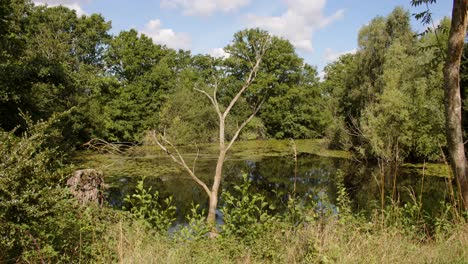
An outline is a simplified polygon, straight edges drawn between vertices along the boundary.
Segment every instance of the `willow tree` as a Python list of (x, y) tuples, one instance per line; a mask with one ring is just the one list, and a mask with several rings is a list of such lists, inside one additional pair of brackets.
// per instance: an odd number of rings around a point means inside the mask
[[(206, 193), (209, 199), (209, 206), (207, 222), (212, 228), (211, 236), (216, 236), (216, 210), (218, 205), (219, 191), (222, 179), (224, 162), (227, 154), (244, 128), (257, 114), (266, 98), (266, 89), (261, 89), (256, 81), (262, 63), (262, 59), (271, 46), (271, 38), (267, 32), (257, 29), (251, 29), (238, 32), (234, 36), (233, 42), (225, 48), (226, 52), (230, 55), (228, 60), (223, 64), (213, 66), (209, 83), (199, 84), (194, 87), (194, 90), (204, 95), (211, 103), (218, 119), (218, 155), (215, 173), (213, 179), (213, 184), (211, 188), (197, 176), (194, 170), (188, 166), (182, 155), (164, 134), (154, 131), (150, 134), (158, 146), (171, 157), (173, 161), (186, 170), (190, 176)], [(227, 138), (226, 129), (227, 120), (235, 107), (241, 103), (250, 105), (251, 111), (237, 127), (231, 136)]]

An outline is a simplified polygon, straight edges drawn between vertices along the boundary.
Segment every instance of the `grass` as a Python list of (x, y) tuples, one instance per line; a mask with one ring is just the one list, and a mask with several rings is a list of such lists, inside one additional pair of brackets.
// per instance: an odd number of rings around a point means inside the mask
[(207, 238), (200, 240), (178, 240), (168, 236), (150, 232), (144, 225), (137, 223), (130, 224), (121, 222), (110, 227), (109, 232), (102, 242), (113, 246), (109, 248), (118, 259), (101, 258), (98, 262), (139, 263), (468, 263), (468, 225), (464, 223), (454, 226), (447, 232), (428, 239), (421, 239), (408, 232), (400, 226), (383, 226), (379, 218), (369, 221), (353, 219), (348, 221), (343, 221), (336, 217), (329, 217), (326, 221), (318, 220), (296, 227), (286, 224), (279, 223), (259, 236), (253, 243), (248, 243), (237, 238), (220, 238), (213, 240)]

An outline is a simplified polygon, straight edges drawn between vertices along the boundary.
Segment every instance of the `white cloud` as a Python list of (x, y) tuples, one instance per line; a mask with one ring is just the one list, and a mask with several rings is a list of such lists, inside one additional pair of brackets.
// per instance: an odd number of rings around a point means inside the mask
[(223, 48), (214, 48), (216, 49), (212, 49), (209, 53), (212, 57), (219, 58), (227, 58), (231, 55), (229, 53), (225, 52)]
[(81, 4), (89, 2), (89, 0), (33, 0), (34, 4), (39, 5), (47, 5), (50, 7), (59, 6), (61, 5), (70, 9), (75, 10), (78, 16), (86, 15), (86, 12), (82, 9)]
[(278, 35), (287, 39), (298, 49), (309, 52), (313, 52), (312, 36), (315, 31), (326, 26), (331, 23), (343, 17), (344, 11), (340, 9), (330, 16), (326, 16), (323, 14), (323, 10), (326, 4), (326, 0), (285, 0), (288, 9), (280, 16), (264, 16), (250, 15), (248, 16), (249, 26), (262, 28), (267, 30), (276, 35)]
[(327, 48), (325, 51), (324, 58), (328, 64), (329, 63), (335, 61), (341, 56), (347, 54), (353, 54), (357, 52), (357, 49), (348, 50), (348, 51), (339, 52), (332, 50), (334, 49)]
[(191, 45), (191, 39), (189, 35), (185, 33), (180, 33), (176, 32), (172, 29), (162, 28), (162, 22), (158, 19), (150, 20), (148, 24), (146, 24), (144, 29), (140, 31), (149, 37), (153, 38), (153, 42), (160, 44), (165, 45), (170, 48), (177, 49), (189, 49)]
[(251, 0), (161, 0), (160, 6), (168, 8), (175, 8), (182, 9), (183, 15), (198, 16), (208, 16), (212, 14), (217, 11), (221, 11), (226, 13), (234, 11), (249, 4)]

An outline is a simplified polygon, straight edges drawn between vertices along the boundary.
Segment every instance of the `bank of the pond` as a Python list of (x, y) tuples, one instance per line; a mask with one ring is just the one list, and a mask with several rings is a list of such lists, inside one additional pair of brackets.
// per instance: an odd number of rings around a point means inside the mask
[[(278, 211), (268, 211), (273, 217), (271, 221), (254, 221), (245, 226), (245, 222), (234, 229), (243, 228), (249, 236), (225, 232), (215, 241), (208, 239), (203, 231), (204, 215), (200, 214), (197, 221), (189, 221), (170, 232), (157, 232), (142, 221), (124, 217), (108, 226), (107, 231), (95, 245), (100, 253), (96, 255), (97, 262), (148, 263), (364, 263), (465, 263), (468, 258), (468, 229), (465, 218), (450, 201), (449, 179), (445, 178), (443, 166), (431, 164), (406, 164), (399, 169), (395, 183), (393, 171), (389, 168), (383, 176), (378, 166), (357, 162), (346, 152), (327, 151), (323, 141), (307, 140), (295, 141), (298, 152), (297, 165), (294, 160), (290, 141), (269, 140), (242, 142), (237, 143), (226, 161), (222, 190), (235, 194), (234, 186), (241, 186), (244, 173), (250, 185), (249, 195), (262, 195), (269, 204), (284, 206), (286, 214)], [(124, 155), (102, 154), (81, 151), (75, 158), (76, 167), (91, 167), (103, 170), (111, 186), (109, 193), (109, 202), (119, 209), (122, 197), (133, 192), (135, 184), (144, 177), (146, 186), (158, 191), (160, 200), (172, 195), (180, 221), (190, 214), (193, 203), (202, 210), (207, 201), (205, 193), (161, 151), (154, 147), (135, 147)], [(195, 172), (209, 184), (211, 180), (216, 162), (216, 149), (213, 144), (180, 147), (189, 164), (195, 164)], [(287, 206), (294, 189), (297, 205), (293, 210)], [(382, 191), (384, 198), (384, 209), (381, 202)], [(127, 216), (125, 212), (111, 210)], [(220, 207), (226, 206), (221, 199)]]
[[(328, 150), (325, 140), (295, 140), (294, 144), (297, 150), (297, 172), (293, 154), (293, 142), (289, 140), (257, 140), (236, 142), (226, 161), (222, 189), (230, 190), (241, 181), (241, 175), (247, 173), (251, 181), (253, 190), (263, 194), (279, 207), (287, 205), (287, 198), (293, 191), (305, 203), (320, 199), (326, 199), (332, 203), (336, 200), (337, 182), (342, 181), (350, 194), (356, 210), (369, 210), (378, 205), (382, 195), (381, 176), (378, 166), (355, 161), (350, 154), (344, 151)], [(150, 187), (159, 192), (161, 198), (172, 196), (178, 209), (178, 215), (181, 220), (190, 209), (190, 204), (194, 203), (206, 206), (207, 196), (200, 187), (157, 146), (140, 146), (127, 151), (124, 155), (102, 154), (88, 151), (77, 153), (74, 159), (77, 168), (95, 168), (103, 171), (110, 187), (108, 191), (108, 200), (111, 205), (121, 207), (124, 196), (132, 193), (138, 180), (145, 178), (145, 186)], [(442, 165), (434, 164), (405, 164), (398, 172), (398, 177), (394, 187), (393, 174), (389, 169), (384, 181), (385, 196), (397, 197), (405, 202), (413, 199), (407, 190), (413, 190), (415, 194), (427, 197), (430, 202), (424, 204), (425, 209), (433, 211), (447, 195), (447, 182), (443, 177)], [(215, 143), (179, 147), (188, 164), (193, 164), (198, 177), (210, 185), (215, 168), (217, 156)]]
[[(196, 233), (204, 222), (193, 222), (189, 229), (183, 229), (170, 234), (156, 232), (140, 221), (123, 221), (109, 226), (108, 231), (96, 245), (100, 252), (108, 253), (97, 255), (97, 261), (104, 263), (116, 262), (123, 263), (467, 263), (468, 255), (468, 224), (461, 218), (452, 218), (447, 214), (434, 220), (436, 229), (429, 232), (423, 215), (414, 213), (410, 207), (389, 206), (385, 211), (376, 210), (367, 218), (348, 214), (344, 200), (337, 215), (327, 210), (302, 210), (302, 221), (298, 224), (279, 217), (271, 222), (253, 223), (247, 226), (250, 233), (246, 236), (222, 232), (216, 240), (209, 239), (202, 233)], [(453, 208), (449, 206), (446, 212), (452, 212)]]

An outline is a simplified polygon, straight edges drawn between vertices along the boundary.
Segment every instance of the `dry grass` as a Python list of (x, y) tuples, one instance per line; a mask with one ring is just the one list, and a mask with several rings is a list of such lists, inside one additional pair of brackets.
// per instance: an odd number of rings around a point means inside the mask
[(108, 263), (112, 262), (125, 263), (276, 263), (468, 263), (468, 224), (464, 224), (452, 229), (449, 233), (439, 235), (435, 238), (424, 241), (418, 239), (397, 227), (382, 227), (379, 221), (366, 222), (358, 221), (344, 223), (331, 218), (325, 225), (321, 225), (317, 222), (296, 228), (289, 228), (285, 225), (278, 225), (276, 230), (271, 230), (257, 239), (255, 243), (248, 244), (236, 239), (222, 238), (214, 240), (204, 239), (197, 241), (180, 240), (149, 232), (144, 225), (137, 223), (127, 224), (122, 222), (109, 228), (108, 236), (100, 242), (106, 245), (118, 259), (101, 258), (99, 262)]

